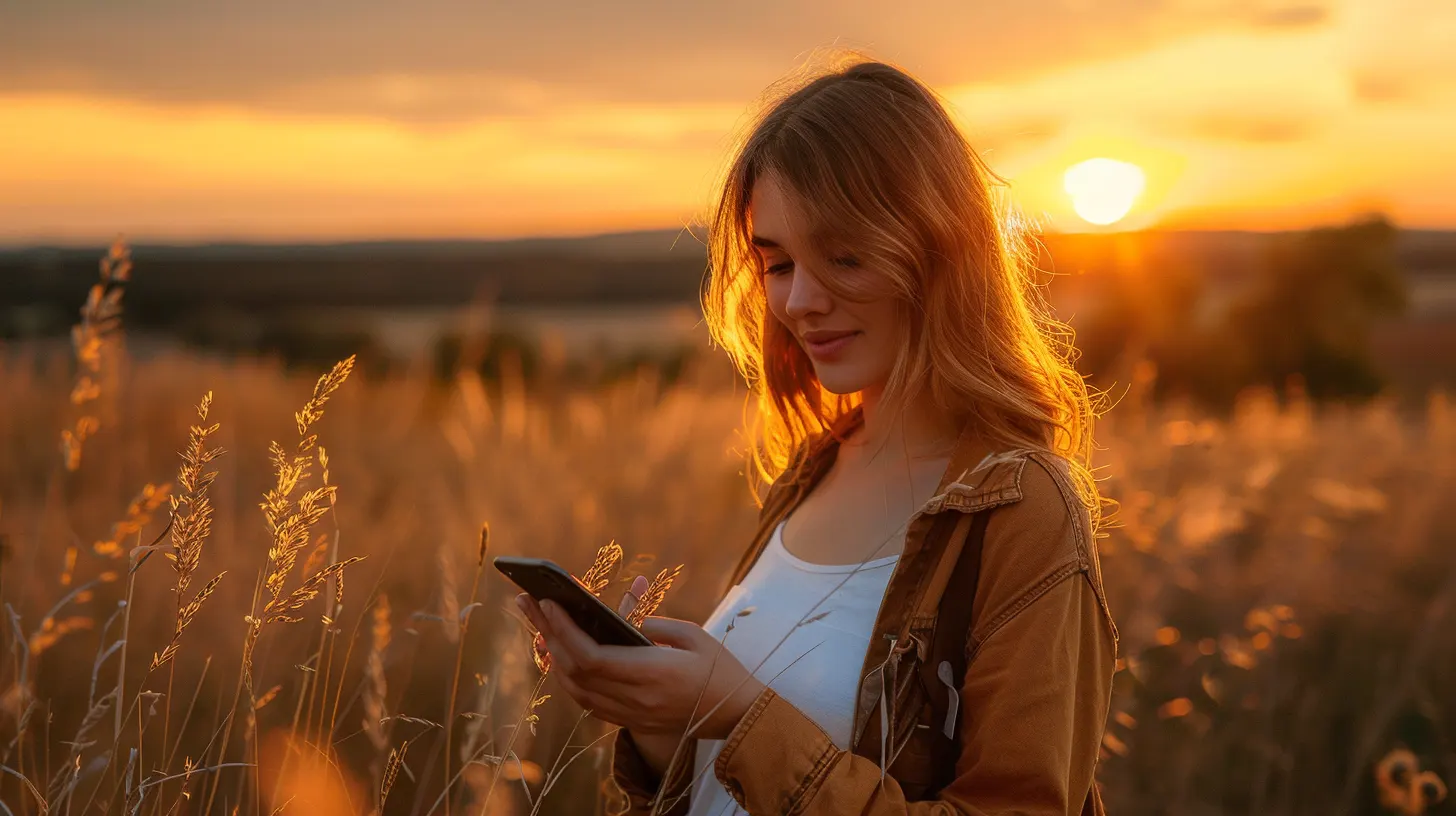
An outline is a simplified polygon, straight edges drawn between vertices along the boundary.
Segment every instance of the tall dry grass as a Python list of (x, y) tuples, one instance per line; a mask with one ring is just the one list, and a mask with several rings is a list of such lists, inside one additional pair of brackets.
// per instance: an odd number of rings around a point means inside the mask
[[(509, 602), (515, 591), (484, 567), (488, 552), (541, 554), (571, 566), (612, 596), (637, 574), (673, 583), (662, 612), (701, 621), (707, 615), (755, 521), (736, 451), (744, 397), (707, 373), (666, 386), (649, 372), (591, 392), (554, 380), (485, 382), (466, 371), (441, 388), (424, 365), (367, 380), (342, 365), (329, 372), (293, 373), (267, 361), (211, 358), (175, 351), (128, 357), (111, 309), (96, 360), (25, 345), (0, 350), (0, 520), (4, 647), (0, 665), (0, 800), (8, 813), (600, 813), (609, 731), (574, 708), (533, 661), (532, 638)], [(1422, 415), (1401, 415), (1393, 406), (1321, 407), (1250, 392), (1226, 418), (1143, 401), (1149, 370), (1099, 427), (1102, 488), (1122, 505), (1103, 550), (1103, 568), (1124, 640), (1100, 774), (1112, 810), (1123, 813), (1440, 813), (1456, 766), (1456, 518), (1456, 407), (1435, 395)], [(62, 447), (62, 432), (86, 426), (85, 444)]]

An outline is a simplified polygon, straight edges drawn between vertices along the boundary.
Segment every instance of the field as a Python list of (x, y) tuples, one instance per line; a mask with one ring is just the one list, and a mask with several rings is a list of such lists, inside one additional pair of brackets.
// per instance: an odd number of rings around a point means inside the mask
[[(7, 813), (570, 813), (599, 812), (609, 733), (541, 679), (507, 587), (482, 560), (505, 552), (548, 556), (582, 572), (611, 540), (626, 549), (620, 580), (685, 564), (659, 613), (702, 621), (755, 523), (739, 450), (745, 391), (707, 361), (668, 382), (650, 368), (586, 390), (546, 371), (527, 380), (509, 365), (489, 382), (464, 367), (443, 382), (427, 365), (375, 374), (337, 370), (332, 396), (304, 412), (321, 373), (248, 358), (171, 351), (129, 357), (119, 333), (102, 342), (95, 376), (81, 389), (74, 357), (23, 342), (0, 347), (0, 588), (7, 618), (0, 665), (0, 798)], [(1155, 373), (1145, 367), (1098, 427), (1103, 491), (1121, 504), (1101, 548), (1122, 657), (1099, 775), (1112, 813), (1449, 813), (1443, 782), (1456, 771), (1456, 407), (1437, 392), (1415, 413), (1378, 400), (1358, 407), (1322, 406), (1251, 390), (1223, 417), (1148, 399)], [(96, 421), (70, 470), (60, 440), (85, 416)], [(296, 452), (307, 465), (295, 489), (288, 483)], [(185, 524), (167, 526), (172, 497)]]

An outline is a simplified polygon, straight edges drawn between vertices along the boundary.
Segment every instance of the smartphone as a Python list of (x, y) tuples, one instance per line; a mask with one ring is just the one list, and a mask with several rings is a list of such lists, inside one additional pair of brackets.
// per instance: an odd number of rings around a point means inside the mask
[(551, 600), (567, 612), (575, 623), (601, 645), (650, 646), (656, 645), (639, 630), (589, 591), (562, 567), (547, 559), (506, 556), (498, 556), (493, 559), (494, 566), (519, 587), (538, 601)]

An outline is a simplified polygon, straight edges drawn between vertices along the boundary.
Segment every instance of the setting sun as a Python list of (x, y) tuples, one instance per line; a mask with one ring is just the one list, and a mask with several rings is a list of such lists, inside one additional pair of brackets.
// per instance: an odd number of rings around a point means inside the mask
[(1109, 225), (1118, 221), (1126, 215), (1145, 187), (1145, 175), (1137, 165), (1108, 158), (1094, 158), (1069, 167), (1064, 176), (1064, 188), (1071, 198), (1074, 209), (1079, 216), (1092, 224)]

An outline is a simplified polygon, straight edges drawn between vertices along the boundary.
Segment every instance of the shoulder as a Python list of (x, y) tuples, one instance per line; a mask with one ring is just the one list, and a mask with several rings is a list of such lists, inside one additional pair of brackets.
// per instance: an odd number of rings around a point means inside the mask
[(978, 465), (961, 475), (945, 496), (946, 506), (964, 512), (992, 510), (988, 524), (988, 543), (992, 531), (1004, 530), (1019, 533), (1035, 532), (1042, 541), (1038, 553), (1054, 560), (1073, 559), (1084, 562), (1090, 558), (1091, 534), (1090, 513), (1078, 494), (1072, 476), (1070, 463), (1064, 457), (1045, 451), (1015, 450), (986, 456)]
[(983, 640), (1050, 590), (1067, 580), (1082, 580), (1098, 600), (1098, 605), (1106, 614), (1106, 604), (1089, 510), (1076, 491), (1069, 462), (1063, 457), (1043, 451), (1020, 451), (991, 458), (977, 486), (990, 502), (983, 547), (981, 576), (975, 604), (976, 640)]
[(1092, 535), (1090, 513), (1077, 492), (1068, 459), (1050, 452), (1032, 451), (1020, 453), (1008, 462), (1001, 479), (1009, 482), (1006, 506), (991, 516), (988, 527), (1000, 527), (1010, 532), (1034, 533), (1041, 544), (1037, 549), (1050, 560), (1060, 563), (1071, 559), (1085, 568), (1092, 556)]

